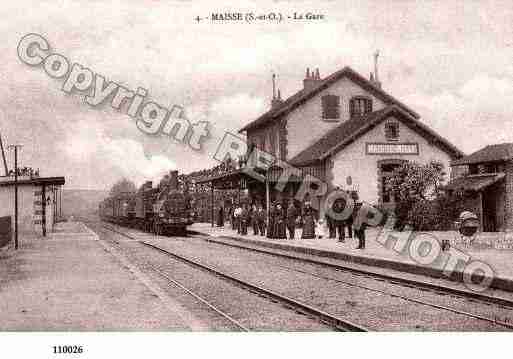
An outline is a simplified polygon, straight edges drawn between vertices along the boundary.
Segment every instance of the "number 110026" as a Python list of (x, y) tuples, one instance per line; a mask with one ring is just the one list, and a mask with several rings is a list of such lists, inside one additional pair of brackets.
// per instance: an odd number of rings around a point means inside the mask
[(65, 345), (63, 346), (53, 346), (53, 353), (56, 354), (79, 354), (83, 353), (83, 348), (82, 346), (74, 345)]

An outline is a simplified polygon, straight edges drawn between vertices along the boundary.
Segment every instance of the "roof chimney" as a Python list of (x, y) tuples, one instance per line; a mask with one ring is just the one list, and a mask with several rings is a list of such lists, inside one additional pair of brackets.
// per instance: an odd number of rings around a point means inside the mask
[(381, 82), (379, 81), (378, 70), (378, 64), (379, 50), (377, 50), (374, 54), (374, 78), (371, 77), (371, 81), (376, 87), (381, 88)]
[(309, 90), (315, 87), (321, 80), (319, 70), (318, 68), (310, 74), (310, 70), (308, 67), (306, 71), (306, 76), (304, 80), (303, 79), (304, 90)]
[(276, 85), (275, 80), (276, 82), (276, 76), (273, 72), (272, 78), (273, 92), (273, 97), (271, 103), (271, 109), (273, 109), (277, 107), (283, 103), (281, 96), (281, 93), (279, 89), (277, 91), (277, 96), (276, 93)]

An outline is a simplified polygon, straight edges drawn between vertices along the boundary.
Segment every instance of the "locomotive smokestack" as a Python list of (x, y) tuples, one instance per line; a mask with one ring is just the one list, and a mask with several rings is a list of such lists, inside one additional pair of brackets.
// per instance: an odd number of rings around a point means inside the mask
[(178, 188), (178, 171), (174, 170), (176, 171), (170, 171), (169, 185), (171, 190), (177, 190)]

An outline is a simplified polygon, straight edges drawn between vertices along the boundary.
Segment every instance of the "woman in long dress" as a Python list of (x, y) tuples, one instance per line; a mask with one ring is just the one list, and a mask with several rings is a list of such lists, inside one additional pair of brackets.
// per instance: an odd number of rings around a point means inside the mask
[(221, 204), (218, 211), (217, 224), (218, 227), (223, 227), (224, 225), (224, 208)]
[(305, 207), (303, 211), (303, 224), (302, 239), (311, 239), (315, 238), (315, 216), (314, 211), (310, 204), (310, 202), (306, 202)]
[(280, 239), (286, 239), (286, 219), (285, 212), (281, 205), (282, 204), (277, 204), (275, 212), (275, 238)]

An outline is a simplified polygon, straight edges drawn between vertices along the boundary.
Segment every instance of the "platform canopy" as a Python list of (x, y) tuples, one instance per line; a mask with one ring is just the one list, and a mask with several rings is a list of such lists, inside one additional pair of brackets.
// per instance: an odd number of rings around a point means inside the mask
[[(61, 176), (59, 177), (39, 177), (19, 176), (17, 183), (19, 185), (32, 185), (57, 186), (65, 184), (65, 178)], [(0, 179), (0, 186), (12, 186), (15, 184), (15, 180), (14, 176), (2, 176)]]
[(219, 190), (240, 189), (245, 189), (247, 186), (247, 182), (253, 179), (246, 173), (241, 169), (234, 169), (229, 171), (221, 171), (201, 178), (195, 181), (196, 184), (208, 184), (214, 188)]

